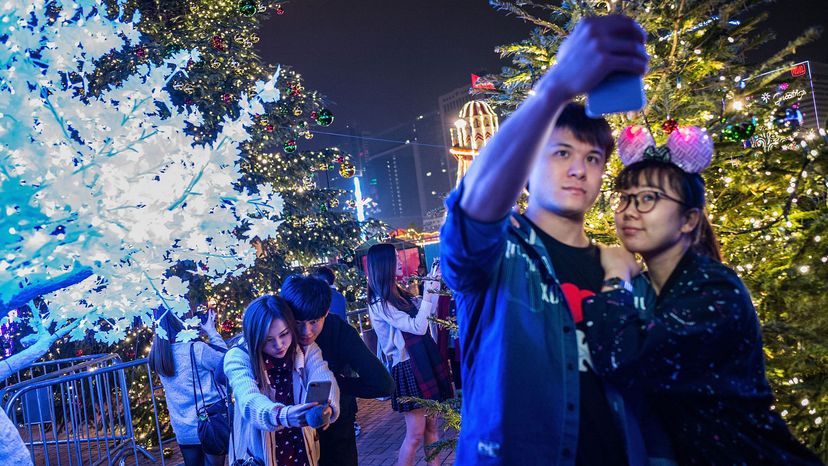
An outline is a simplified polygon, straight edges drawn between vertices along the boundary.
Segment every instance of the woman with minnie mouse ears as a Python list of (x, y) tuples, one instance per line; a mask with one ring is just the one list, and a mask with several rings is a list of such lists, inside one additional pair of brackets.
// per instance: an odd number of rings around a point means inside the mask
[[(656, 147), (651, 135), (642, 127), (629, 127), (622, 132), (617, 146), (625, 169), (615, 178), (613, 201), (617, 234), (624, 247), (604, 248), (600, 256), (606, 276), (602, 292), (582, 302), (593, 366), (600, 375), (618, 385), (644, 393), (670, 437), (678, 464), (755, 465), (822, 464), (818, 459), (792, 436), (780, 415), (770, 408), (774, 399), (765, 374), (760, 325), (748, 291), (735, 272), (722, 264), (717, 242), (705, 212), (704, 181), (698, 173), (709, 165), (714, 148), (708, 133), (696, 127), (681, 127), (670, 135), (666, 146)], [(646, 264), (649, 281), (657, 297), (646, 305), (646, 312), (637, 311), (627, 284), (641, 270), (632, 253), (640, 254)]]

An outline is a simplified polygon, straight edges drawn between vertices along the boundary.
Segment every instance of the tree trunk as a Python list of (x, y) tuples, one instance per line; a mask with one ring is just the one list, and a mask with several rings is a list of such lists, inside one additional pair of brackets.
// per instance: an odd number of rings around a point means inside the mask
[(54, 341), (51, 334), (43, 333), (35, 343), (24, 350), (9, 357), (0, 362), (0, 380), (4, 380), (19, 371), (28, 367), (47, 352)]
[(18, 431), (6, 414), (4, 410), (0, 409), (0, 440), (0, 462), (5, 465), (12, 466), (32, 466), (32, 462), (30, 454), (23, 441)]

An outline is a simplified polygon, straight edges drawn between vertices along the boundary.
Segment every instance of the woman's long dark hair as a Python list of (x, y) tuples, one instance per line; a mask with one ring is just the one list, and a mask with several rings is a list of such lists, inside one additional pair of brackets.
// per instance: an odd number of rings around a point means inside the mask
[(387, 313), (387, 303), (404, 312), (410, 311), (413, 306), (411, 299), (413, 295), (399, 286), (396, 281), (396, 271), (397, 257), (394, 245), (386, 243), (380, 243), (370, 247), (367, 257), (368, 304), (379, 302)]
[(182, 322), (174, 315), (171, 310), (161, 307), (154, 310), (154, 317), (158, 322), (157, 326), (165, 331), (167, 338), (161, 338), (156, 331), (149, 356), (149, 362), (151, 367), (158, 373), (165, 376), (171, 377), (175, 375), (175, 364), (172, 346), (176, 339), (179, 332), (184, 329)]
[(279, 319), (283, 320), (292, 337), (292, 341), (285, 357), (291, 361), (297, 344), (296, 323), (293, 312), (288, 303), (283, 298), (272, 295), (265, 295), (253, 300), (246, 308), (243, 318), (243, 333), (250, 357), (252, 369), (260, 388), (267, 386), (265, 377), (263, 348), (268, 335), (269, 329), (274, 319)]
[(698, 174), (687, 173), (673, 163), (654, 160), (643, 160), (624, 168), (614, 180), (614, 189), (618, 191), (640, 186), (642, 182), (662, 190), (668, 185), (680, 196), (680, 200), (684, 202), (684, 212), (693, 209), (699, 209), (699, 222), (691, 233), (691, 250), (699, 254), (707, 256), (721, 262), (721, 254), (718, 241), (708, 218), (706, 210), (704, 179)]

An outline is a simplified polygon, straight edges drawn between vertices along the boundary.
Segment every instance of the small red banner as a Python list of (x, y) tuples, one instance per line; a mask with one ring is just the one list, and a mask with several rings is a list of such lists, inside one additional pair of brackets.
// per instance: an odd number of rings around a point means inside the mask
[(473, 89), (495, 90), (495, 86), (494, 84), (475, 74), (471, 74), (472, 86)]
[(803, 63), (804, 64), (799, 64), (791, 68), (791, 73), (793, 77), (799, 77), (805, 75), (807, 71), (806, 65)]

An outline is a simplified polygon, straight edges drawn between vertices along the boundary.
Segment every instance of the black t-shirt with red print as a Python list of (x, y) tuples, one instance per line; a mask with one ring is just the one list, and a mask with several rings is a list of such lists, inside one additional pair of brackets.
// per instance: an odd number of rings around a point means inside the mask
[(600, 260), (600, 250), (594, 245), (582, 248), (569, 246), (555, 239), (533, 224), (534, 229), (546, 248), (575, 323), (579, 348), (580, 400), (580, 417), (578, 447), (576, 464), (580, 466), (607, 465), (623, 465), (627, 463), (622, 433), (607, 401), (602, 382), (592, 369), (590, 355), (585, 336), (582, 308), (582, 300), (601, 291), (604, 275)]

